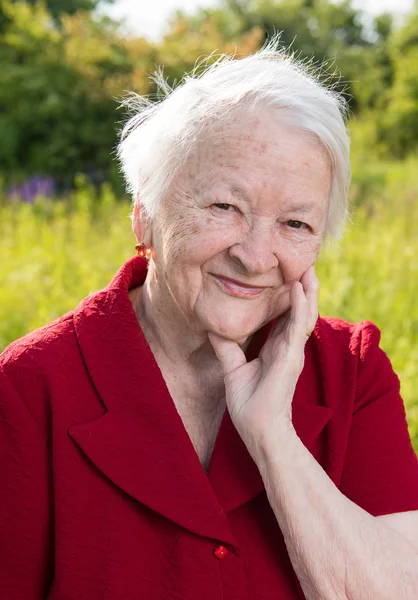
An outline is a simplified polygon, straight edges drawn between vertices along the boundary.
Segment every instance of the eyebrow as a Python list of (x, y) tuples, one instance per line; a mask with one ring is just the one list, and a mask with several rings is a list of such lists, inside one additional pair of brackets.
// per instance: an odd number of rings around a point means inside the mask
[(234, 196), (236, 196), (240, 197), (248, 202), (250, 201), (250, 198), (248, 194), (245, 189), (244, 189), (240, 186), (235, 184), (227, 186), (229, 187), (229, 189), (230, 193)]
[(310, 213), (314, 212), (314, 207), (311, 205), (304, 203), (297, 203), (289, 205), (285, 210), (280, 211), (284, 214), (291, 213), (289, 212), (296, 213), (302, 213), (300, 214)]
[[(314, 208), (311, 204), (303, 203), (295, 203), (291, 204), (283, 210), (279, 211), (283, 214), (294, 213), (303, 214), (315, 212)], [(234, 184), (229, 186), (229, 190), (232, 195), (243, 199), (250, 203), (250, 198), (248, 194), (245, 189), (238, 185)]]

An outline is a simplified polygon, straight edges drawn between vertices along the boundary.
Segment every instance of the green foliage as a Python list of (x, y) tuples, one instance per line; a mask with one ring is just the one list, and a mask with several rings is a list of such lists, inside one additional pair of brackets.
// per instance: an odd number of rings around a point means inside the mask
[(382, 116), (377, 137), (378, 141), (386, 146), (387, 151), (397, 157), (404, 157), (418, 149), (418, 8), (410, 16), (403, 28), (395, 32), (390, 41), (390, 52), (393, 65), (393, 82), (387, 92), (385, 110)]
[(117, 180), (112, 154), (117, 141), (117, 128), (124, 115), (116, 112), (116, 99), (131, 90), (146, 94), (156, 90), (148, 75), (158, 65), (164, 65), (166, 78), (172, 83), (177, 81), (200, 60), (211, 53), (236, 52), (238, 57), (257, 50), (268, 36), (281, 30), (283, 45), (291, 45), (296, 54), (317, 62), (326, 61), (329, 79), (339, 89), (344, 90), (359, 121), (366, 125), (369, 143), (380, 157), (403, 157), (416, 151), (418, 142), (418, 13), (416, 8), (399, 27), (387, 13), (373, 19), (354, 6), (352, 0), (337, 2), (329, 0), (225, 0), (215, 8), (198, 9), (192, 16), (178, 12), (170, 22), (165, 36), (157, 43), (151, 43), (142, 38), (124, 38), (116, 23), (79, 8), (91, 9), (97, 0), (50, 0), (45, 3), (34, 1), (0, 0), (0, 69), (2, 73), (0, 92), (0, 173), (8, 184), (18, 183), (35, 174), (53, 176), (65, 188), (70, 187), (76, 172), (94, 172), (97, 178)]
[[(92, 11), (97, 5), (100, 0), (46, 0), (45, 4), (48, 11), (55, 19), (59, 18), (63, 14), (68, 14), (72, 15), (80, 11)], [(29, 4), (36, 4), (36, 0), (29, 0)]]
[(82, 297), (106, 285), (122, 262), (133, 254), (135, 240), (130, 228), (129, 214), (130, 208), (128, 202), (117, 202), (108, 186), (104, 186), (98, 199), (92, 189), (79, 180), (77, 190), (71, 197), (49, 201), (39, 198), (34, 205), (26, 204), (4, 204), (0, 210), (1, 230), (0, 253), (2, 257), (0, 264), (0, 277), (2, 284), (0, 307), (0, 348), (4, 348), (10, 341), (58, 317), (76, 306)]
[(2, 74), (2, 85), (0, 89), (0, 159), (8, 180), (20, 181), (33, 173), (52, 175), (60, 182), (71, 183), (75, 173), (90, 171), (107, 175), (111, 167), (111, 155), (117, 140), (115, 123), (116, 105), (114, 95), (120, 92), (122, 86), (130, 86), (134, 69), (128, 47), (121, 42), (114, 25), (108, 22), (98, 22), (90, 15), (63, 16), (60, 29), (56, 29), (44, 5), (4, 2), (4, 9), (10, 18), (10, 22), (0, 42), (0, 67)]
[[(103, 0), (46, 0), (44, 4), (51, 16), (58, 21), (59, 17), (64, 14), (68, 14), (72, 15), (79, 11), (91, 11), (96, 8), (99, 2), (103, 2)], [(3, 30), (1, 24), (5, 25), (10, 21), (10, 17), (4, 8), (2, 3), (0, 3), (0, 32)], [(22, 0), (8, 0), (8, 4), (23, 4)], [(33, 5), (37, 4), (37, 0), (27, 0), (28, 4)], [(105, 0), (105, 2), (111, 2), (114, 0)]]
[[(275, 0), (226, 0), (221, 6), (213, 9), (202, 9), (189, 18), (179, 14), (178, 19), (183, 19), (187, 24), (186, 30), (197, 34), (210, 23), (227, 39), (236, 39), (246, 33), (259, 32), (260, 44), (277, 32), (281, 32), (281, 40), (284, 47), (290, 47), (302, 58), (313, 59), (317, 63), (325, 62), (328, 66), (328, 77), (334, 80), (334, 85), (338, 87), (340, 70), (344, 65), (344, 79), (351, 81), (355, 65), (362, 64), (367, 60), (365, 50), (372, 46), (369, 29), (373, 29), (373, 22), (367, 29), (361, 12), (353, 8), (350, 0), (337, 3), (326, 0), (283, 0), (279, 2)], [(342, 90), (351, 91), (351, 84), (342, 84)], [(376, 32), (376, 45), (381, 36)], [(350, 57), (345, 56), (350, 51)], [(382, 23), (381, 30), (385, 31)]]
[(283, 0), (279, 2), (272, 0), (226, 0), (219, 8), (203, 9), (187, 20), (194, 31), (211, 18), (224, 36), (231, 38), (260, 27), (268, 37), (281, 30), (283, 43), (288, 46), (294, 44), (295, 48), (304, 56), (309, 57), (315, 56), (320, 59), (332, 56), (342, 47), (356, 45), (364, 45), (369, 43), (357, 10), (352, 7), (349, 0), (338, 3), (332, 3), (327, 0)]

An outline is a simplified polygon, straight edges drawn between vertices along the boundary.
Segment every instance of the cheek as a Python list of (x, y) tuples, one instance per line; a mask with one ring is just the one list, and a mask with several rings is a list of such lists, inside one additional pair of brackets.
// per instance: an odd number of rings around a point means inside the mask
[(198, 268), (218, 254), (228, 246), (228, 242), (225, 230), (218, 225), (215, 220), (207, 219), (199, 219), (191, 217), (184, 217), (177, 215), (175, 219), (171, 220), (169, 225), (160, 230), (159, 242), (162, 261), (165, 263), (165, 269), (170, 272), (176, 272)]
[(173, 224), (171, 236), (173, 249), (175, 253), (182, 252), (187, 252), (188, 257), (191, 262), (203, 264), (230, 246), (233, 242), (233, 233), (230, 227), (220, 224), (218, 220), (206, 215), (198, 216), (201, 218), (188, 219), (184, 219), (180, 222)]
[(320, 250), (321, 242), (318, 238), (308, 242), (301, 242), (294, 244), (290, 244), (286, 247), (286, 251), (281, 253), (280, 263), (285, 282), (298, 281), (306, 270), (315, 263)]
[(169, 214), (161, 223), (158, 229), (158, 234), (156, 237), (156, 251), (161, 254), (166, 264), (175, 264), (178, 262), (184, 263), (190, 254), (193, 243), (193, 239), (198, 238), (201, 234), (199, 225), (192, 219), (177, 213), (175, 216)]

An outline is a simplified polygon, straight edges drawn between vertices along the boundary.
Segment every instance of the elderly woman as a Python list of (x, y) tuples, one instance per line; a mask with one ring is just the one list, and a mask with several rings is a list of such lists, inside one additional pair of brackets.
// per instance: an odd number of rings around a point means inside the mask
[(118, 151), (134, 201), (133, 224), (139, 254), (125, 264), (107, 288), (86, 298), (73, 312), (12, 344), (1, 356), (0, 520), (1, 532), (0, 591), (4, 600), (297, 600), (416, 600), (418, 596), (418, 463), (410, 443), (398, 380), (379, 345), (379, 331), (369, 322), (352, 325), (337, 319), (318, 318), (315, 262), (325, 236), (336, 236), (344, 223), (349, 172), (349, 146), (342, 98), (325, 88), (300, 65), (271, 46), (243, 60), (224, 58), (199, 77), (190, 77), (158, 104), (140, 100), (137, 113), (128, 124)]

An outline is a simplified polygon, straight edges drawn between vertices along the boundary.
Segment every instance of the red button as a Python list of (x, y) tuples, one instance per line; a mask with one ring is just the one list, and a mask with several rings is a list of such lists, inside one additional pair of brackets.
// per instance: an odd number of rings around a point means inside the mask
[(225, 557), (228, 552), (227, 547), (226, 549), (223, 545), (219, 545), (214, 551), (214, 555), (219, 559), (223, 559)]

